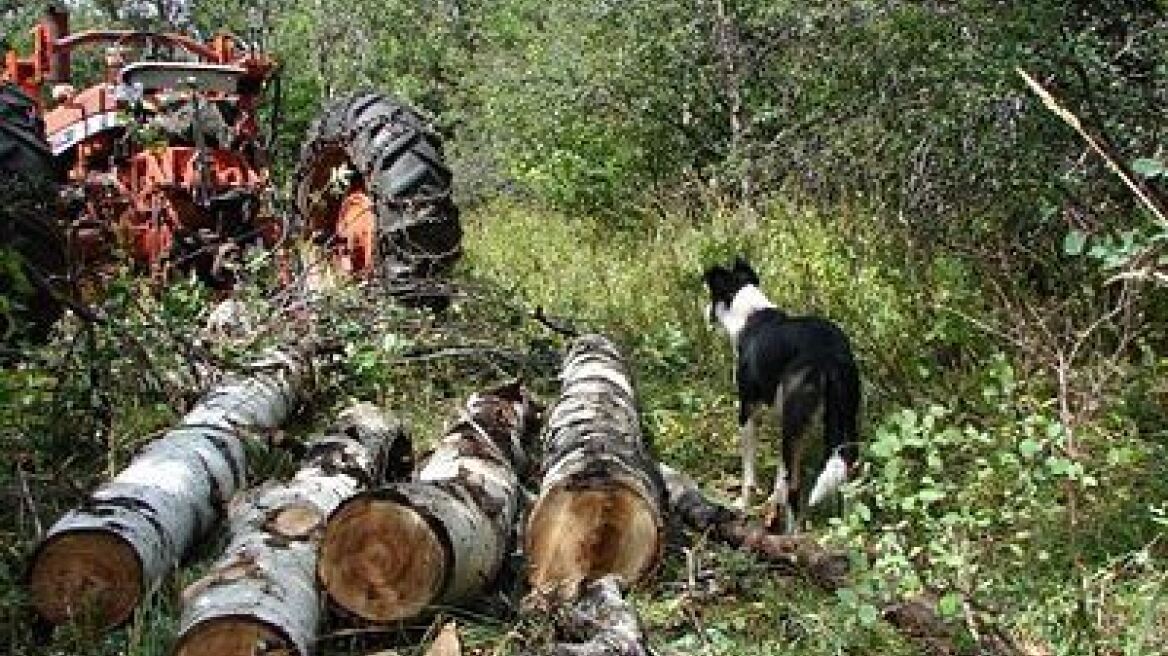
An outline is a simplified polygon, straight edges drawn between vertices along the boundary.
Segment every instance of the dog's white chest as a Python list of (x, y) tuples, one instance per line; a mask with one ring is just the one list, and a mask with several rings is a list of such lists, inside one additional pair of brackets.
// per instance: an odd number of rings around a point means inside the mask
[(722, 302), (717, 302), (714, 307), (714, 315), (720, 324), (735, 344), (736, 350), (738, 337), (742, 332), (750, 315), (757, 311), (765, 309), (772, 309), (776, 307), (758, 288), (752, 285), (746, 285), (737, 292), (729, 305)]

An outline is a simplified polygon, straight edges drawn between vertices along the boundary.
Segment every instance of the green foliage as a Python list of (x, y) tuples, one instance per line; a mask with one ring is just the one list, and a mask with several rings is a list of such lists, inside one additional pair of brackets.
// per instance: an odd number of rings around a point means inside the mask
[(1150, 180), (1164, 177), (1168, 177), (1168, 167), (1161, 161), (1151, 158), (1141, 158), (1135, 160), (1131, 163), (1131, 167), (1134, 172), (1142, 177)]
[[(1092, 458), (1080, 457), (1068, 449), (1067, 433), (1041, 392), (1019, 380), (1005, 355), (998, 355), (986, 366), (979, 399), (966, 399), (966, 403), (900, 409), (885, 416), (876, 428), (866, 451), (869, 465), (865, 478), (851, 490), (849, 512), (833, 522), (835, 538), (864, 553), (862, 582), (848, 601), (860, 609), (929, 593), (939, 598), (939, 611), (952, 615), (974, 613), (984, 625), (1013, 624), (1013, 631), (1050, 640), (1089, 641), (1102, 650), (1102, 645), (1165, 640), (1163, 632), (1149, 626), (1124, 628), (1095, 625), (1078, 614), (1081, 592), (1066, 586), (1068, 572), (1085, 579), (1106, 575), (1115, 564), (1096, 560), (1109, 553), (1142, 554), (1145, 568), (1155, 569), (1148, 547), (1163, 536), (1146, 504), (1164, 493), (1163, 481), (1148, 472), (1165, 454), (1164, 449), (1147, 443), (1109, 442), (1104, 435), (1091, 436)], [(1128, 591), (1109, 601), (1098, 601), (1099, 616), (1126, 612), (1125, 605), (1134, 604), (1152, 614), (1156, 600), (1143, 592)], [(1122, 528), (1103, 528), (1123, 516)]]
[[(845, 645), (869, 644), (883, 604), (918, 593), (935, 593), (941, 611), (963, 624), (967, 606), (990, 627), (1000, 621), (1013, 634), (1072, 653), (1088, 639), (1122, 647), (1163, 642), (1154, 620), (1143, 629), (1109, 624), (1121, 617), (1158, 618), (1157, 587), (1123, 586), (1096, 611), (1106, 622), (1085, 621), (1076, 609), (1082, 594), (1077, 580), (1103, 581), (1116, 566), (1112, 559), (1145, 552), (1151, 559), (1139, 571), (1151, 572), (1164, 561), (1147, 550), (1164, 533), (1154, 500), (1165, 494), (1156, 465), (1166, 454), (1155, 423), (1139, 430), (1147, 400), (1160, 376), (1154, 363), (1137, 365), (1128, 381), (1133, 406), (1113, 405), (1100, 421), (1079, 429), (1080, 451), (1072, 458), (1048, 381), (971, 321), (995, 317), (965, 259), (939, 256), (926, 266), (915, 265), (875, 221), (856, 211), (837, 210), (831, 218), (777, 204), (758, 220), (756, 231), (743, 231), (734, 214), (715, 215), (698, 224), (667, 223), (651, 232), (614, 229), (520, 206), (500, 204), (485, 208), (468, 220), (468, 274), (506, 287), (552, 314), (620, 334), (636, 365), (645, 427), (663, 458), (702, 475), (714, 489), (732, 490), (738, 466), (729, 348), (707, 323), (700, 272), (708, 264), (745, 252), (758, 267), (765, 291), (781, 306), (796, 313), (816, 311), (838, 319), (854, 338), (866, 374), (866, 473), (851, 494), (847, 512), (832, 528), (837, 538), (867, 548), (856, 587), (840, 596), (828, 617), (807, 615), (778, 598), (760, 603), (767, 613), (791, 611), (800, 622), (830, 621)], [(705, 610), (703, 626), (736, 627), (751, 606), (749, 595)], [(722, 628), (704, 635), (685, 632), (674, 646), (728, 653), (743, 643), (725, 643)], [(1071, 530), (1068, 494), (1076, 495), (1079, 529)], [(811, 630), (813, 649), (838, 649)]]
[[(707, 460), (706, 439), (715, 443), (729, 468), (736, 459), (731, 350), (709, 320), (701, 274), (706, 267), (745, 252), (761, 275), (764, 289), (777, 304), (796, 314), (819, 313), (839, 321), (852, 336), (867, 371), (869, 405), (875, 411), (921, 394), (932, 379), (944, 379), (936, 360), (959, 344), (952, 367), (981, 350), (985, 337), (936, 307), (925, 304), (926, 299), (971, 309), (977, 306), (976, 294), (960, 262), (939, 260), (935, 266), (921, 270), (904, 263), (902, 254), (871, 218), (858, 212), (839, 212), (830, 223), (820, 214), (777, 205), (759, 220), (758, 232), (742, 232), (734, 214), (718, 215), (699, 225), (673, 224), (659, 230), (607, 230), (594, 222), (567, 220), (560, 215), (502, 203), (481, 210), (467, 222), (468, 274), (504, 288), (555, 316), (568, 316), (582, 327), (601, 327), (617, 336), (630, 351), (645, 392), (643, 409), (647, 428), (663, 452), (683, 466)], [(832, 226), (849, 225), (846, 240)]]
[(53, 634), (50, 647), (32, 643), (33, 618), (23, 577), (37, 535), (104, 479), (121, 469), (136, 450), (174, 420), (187, 404), (186, 394), (197, 385), (190, 367), (196, 360), (190, 340), (206, 309), (209, 291), (194, 282), (178, 280), (157, 295), (150, 282), (128, 271), (112, 271), (104, 297), (94, 307), (103, 323), (87, 324), (72, 315), (57, 323), (49, 343), (24, 349), (20, 364), (0, 369), (0, 447), (6, 464), (0, 471), (0, 488), (13, 491), (10, 503), (0, 513), (0, 586), (5, 596), (0, 622), (0, 643), (12, 654), (166, 654), (170, 625), (176, 620), (170, 596), (153, 596), (130, 632), (98, 637), (78, 627), (63, 627)]
[[(555, 398), (555, 359), (546, 331), (523, 318), (535, 304), (578, 325), (616, 335), (633, 359), (646, 430), (661, 457), (692, 472), (715, 494), (732, 488), (737, 470), (730, 348), (708, 323), (700, 274), (705, 265), (744, 251), (758, 265), (766, 292), (790, 312), (819, 312), (838, 319), (854, 337), (866, 376), (866, 468), (833, 532), (839, 539), (874, 548), (851, 590), (826, 598), (802, 581), (779, 576), (743, 555), (699, 541), (690, 546), (711, 589), (678, 596), (672, 592), (688, 577), (684, 558), (672, 554), (657, 584), (638, 598), (652, 641), (668, 653), (694, 650), (718, 654), (914, 653), (878, 616), (885, 601), (921, 590), (936, 591), (941, 611), (962, 620), (967, 607), (993, 609), (1010, 633), (1071, 654), (1089, 640), (1137, 655), (1162, 642), (1163, 557), (1154, 547), (1163, 527), (1163, 481), (1156, 476), (1166, 446), (1140, 437), (1136, 415), (1161, 412), (1145, 405), (1117, 406), (1100, 423), (1078, 428), (1081, 445), (1092, 457), (1067, 457), (1066, 438), (1044, 384), (1009, 354), (994, 352), (988, 338), (940, 307), (944, 304), (978, 316), (989, 314), (962, 259), (939, 257), (927, 267), (912, 264), (875, 218), (851, 209), (831, 216), (777, 204), (760, 217), (754, 232), (741, 232), (736, 214), (712, 215), (697, 225), (674, 219), (650, 234), (635, 225), (623, 230), (519, 205), (499, 203), (467, 215), (466, 291), (442, 318), (386, 302), (374, 286), (343, 287), (319, 302), (319, 337), (342, 348), (321, 371), (313, 415), (323, 418), (350, 398), (372, 399), (408, 418), (421, 445), (439, 434), (453, 404), (475, 388), (521, 374), (547, 399)], [(64, 471), (84, 482), (41, 511), (46, 522), (128, 457), (132, 449), (175, 417), (183, 402), (167, 403), (177, 388), (146, 373), (183, 365), (174, 338), (191, 333), (207, 309), (206, 291), (181, 280), (156, 296), (131, 277), (111, 284), (105, 312), (124, 318), (95, 332), (96, 339), (61, 376), (61, 388), (39, 368), (11, 372), (3, 391), (7, 436), (37, 435), (26, 472)], [(95, 643), (62, 628), (51, 643), (66, 653), (88, 643), (91, 653), (162, 654), (173, 639), (177, 591), (196, 574), (185, 569), (124, 630)], [(504, 653), (547, 627), (484, 622), (471, 622), (474, 644)], [(0, 559), (0, 580), (14, 582), (32, 544), (27, 523), (13, 533), (19, 546)], [(238, 296), (268, 315), (275, 313), (262, 266)], [(19, 586), (12, 591), (11, 644), (26, 645), (27, 605)], [(1107, 592), (1096, 609), (1106, 621), (1087, 621), (1079, 610), (1084, 585)], [(295, 458), (252, 457), (257, 476), (286, 474)], [(1079, 496), (1082, 528), (1072, 543), (1066, 494), (1070, 488)], [(1159, 368), (1150, 364), (1132, 399), (1156, 393)], [(54, 397), (66, 404), (68, 419), (38, 412)], [(95, 389), (88, 380), (87, 362), (96, 362), (107, 384)], [(950, 362), (930, 350), (959, 343), (962, 355)], [(143, 342), (151, 367), (144, 366), (124, 330)], [(95, 407), (113, 410), (109, 426), (94, 425)], [(214, 353), (232, 360), (240, 345), (213, 344)], [(362, 653), (334, 642), (323, 653)], [(77, 435), (104, 435), (104, 442), (77, 442)], [(313, 426), (293, 426), (295, 437), (310, 433)], [(195, 562), (215, 556), (210, 543)], [(849, 226), (846, 239), (834, 229)]]

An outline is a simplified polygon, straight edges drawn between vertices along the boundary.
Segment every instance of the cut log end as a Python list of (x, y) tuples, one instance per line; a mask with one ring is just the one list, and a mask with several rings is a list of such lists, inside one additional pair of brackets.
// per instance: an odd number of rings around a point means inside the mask
[(446, 550), (430, 524), (416, 511), (391, 499), (364, 496), (352, 499), (337, 510), (327, 525), (321, 544), (318, 573), (321, 584), (335, 604), (344, 610), (369, 621), (384, 622), (415, 616), (440, 597), (446, 574)]
[(174, 656), (252, 656), (262, 653), (266, 656), (305, 656), (285, 637), (266, 624), (249, 617), (237, 616), (223, 616), (201, 623), (185, 633), (174, 651)]
[(572, 489), (566, 486), (546, 493), (533, 511), (527, 532), (527, 549), (530, 559), (529, 580), (534, 590), (545, 592), (554, 587), (569, 597), (575, 596), (574, 588), (581, 583), (613, 572), (628, 581), (639, 581), (654, 569), (660, 557), (660, 518), (653, 505), (640, 494), (625, 486), (617, 485), (600, 489)]
[(426, 652), (425, 656), (462, 656), (463, 652), (457, 626), (455, 622), (448, 622), (443, 627)]
[(54, 624), (75, 622), (104, 627), (119, 625), (128, 619), (140, 600), (142, 588), (142, 564), (132, 546), (118, 535), (107, 532), (86, 530), (61, 533), (45, 542), (35, 555), (29, 571), (29, 586), (34, 607), (43, 618)]
[(319, 528), (323, 520), (321, 513), (314, 505), (307, 503), (300, 503), (286, 505), (270, 516), (264, 528), (272, 534), (294, 539), (303, 539)]

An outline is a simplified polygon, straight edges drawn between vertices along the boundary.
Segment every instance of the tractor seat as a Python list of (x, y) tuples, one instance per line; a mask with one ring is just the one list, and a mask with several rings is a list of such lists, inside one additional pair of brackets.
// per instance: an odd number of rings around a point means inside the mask
[(129, 64), (121, 69), (120, 80), (122, 84), (136, 86), (147, 92), (163, 90), (193, 88), (198, 91), (237, 94), (239, 89), (239, 81), (246, 71), (241, 67), (226, 65), (190, 62), (161, 62), (145, 61)]

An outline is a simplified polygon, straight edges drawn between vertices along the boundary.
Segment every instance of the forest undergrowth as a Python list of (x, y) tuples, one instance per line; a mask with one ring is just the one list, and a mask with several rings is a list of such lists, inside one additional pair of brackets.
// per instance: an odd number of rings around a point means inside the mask
[[(835, 594), (697, 535), (670, 544), (665, 566), (653, 582), (633, 593), (651, 643), (661, 654), (931, 654), (880, 619), (888, 602), (927, 594), (958, 629), (957, 648), (977, 654), (976, 642), (991, 636), (1023, 654), (1157, 654), (1168, 644), (1165, 450), (1165, 359), (1144, 333), (1119, 357), (1107, 357), (1109, 333), (1072, 363), (1070, 385), (1044, 355), (1059, 345), (1023, 343), (981, 274), (957, 257), (912, 258), (872, 212), (845, 206), (829, 215), (790, 204), (772, 204), (744, 230), (740, 214), (712, 208), (700, 219), (672, 217), (650, 224), (612, 225), (508, 201), (479, 206), (466, 216), (466, 254), (455, 277), (456, 301), (442, 314), (400, 307), (374, 284), (344, 285), (316, 302), (316, 335), (330, 353), (316, 373), (314, 398), (296, 422), (253, 453), (251, 481), (290, 474), (298, 443), (353, 398), (377, 402), (406, 419), (419, 446), (436, 437), (466, 394), (518, 375), (547, 402), (554, 400), (561, 339), (531, 318), (536, 307), (565, 324), (611, 335), (630, 356), (638, 386), (644, 430), (659, 458), (691, 473), (715, 498), (731, 499), (739, 473), (730, 345), (708, 320), (701, 270), (740, 253), (752, 259), (772, 300), (790, 312), (823, 314), (850, 333), (864, 372), (863, 472), (839, 505), (813, 512), (805, 529), (853, 553), (854, 585)], [(20, 579), (39, 532), (181, 414), (214, 366), (229, 367), (264, 344), (307, 329), (296, 294), (275, 288), (262, 257), (238, 297), (267, 319), (245, 336), (204, 339), (199, 331), (213, 300), (198, 284), (181, 282), (159, 291), (128, 275), (115, 279), (102, 305), (103, 324), (61, 323), (50, 344), (29, 351), (27, 364), (2, 372), (4, 476), (1, 643), (12, 654), (165, 654), (172, 647), (181, 590), (204, 570), (222, 543), (211, 539), (151, 597), (125, 628), (103, 637), (70, 626), (51, 630), (35, 621)], [(515, 597), (501, 592), (472, 607), (440, 609), (440, 617), (458, 619), (470, 654), (509, 654), (548, 636), (546, 624), (516, 617)], [(430, 619), (375, 632), (335, 623), (318, 644), (322, 654), (417, 653), (438, 621)], [(776, 451), (765, 447), (761, 469), (767, 486)], [(1107, 376), (1100, 396), (1089, 395), (1099, 376)]]

